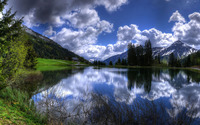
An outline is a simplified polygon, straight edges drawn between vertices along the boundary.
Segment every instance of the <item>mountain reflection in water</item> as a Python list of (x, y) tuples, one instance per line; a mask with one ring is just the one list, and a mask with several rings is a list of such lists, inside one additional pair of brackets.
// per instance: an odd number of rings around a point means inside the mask
[[(130, 105), (136, 100), (160, 101), (167, 104), (167, 109), (169, 116), (178, 114), (181, 111), (176, 109), (177, 108), (193, 108), (198, 112), (195, 118), (200, 118), (200, 75), (194, 72), (186, 70), (162, 69), (153, 69), (149, 68), (143, 69), (142, 68), (130, 69), (106, 68), (94, 69), (93, 67), (89, 67), (79, 72), (72, 73), (65, 78), (60, 79), (57, 84), (51, 86), (45, 89), (40, 89), (40, 92), (36, 92), (36, 94), (32, 98), (37, 105), (41, 101), (45, 101), (44, 95), (51, 97), (56, 100), (57, 99), (61, 99), (69, 102), (65, 105), (71, 110), (81, 102), (84, 102), (84, 95), (88, 95), (90, 93), (97, 93), (102, 95), (106, 95), (106, 97), (113, 98), (116, 102), (125, 103)], [(174, 108), (175, 110), (171, 111), (170, 112), (170, 108)]]

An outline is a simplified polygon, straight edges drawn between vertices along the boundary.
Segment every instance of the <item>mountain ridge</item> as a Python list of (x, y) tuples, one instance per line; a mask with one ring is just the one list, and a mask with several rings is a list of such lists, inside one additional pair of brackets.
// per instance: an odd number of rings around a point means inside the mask
[[(177, 41), (176, 41), (169, 46), (165, 48), (163, 47), (156, 47), (152, 48), (152, 53), (153, 57), (158, 56), (156, 55), (160, 54), (161, 58), (169, 59), (168, 58), (171, 53), (174, 53), (175, 57), (179, 58), (183, 58), (188, 56), (189, 55), (198, 51), (199, 50), (195, 49), (184, 43), (179, 40)], [(128, 55), (127, 51), (120, 54), (110, 57), (103, 61), (105, 63), (108, 65), (111, 60), (114, 63), (116, 63), (119, 58), (122, 59), (127, 59)]]
[(59, 59), (68, 60), (74, 58), (78, 58), (80, 62), (85, 62), (89, 63), (89, 61), (78, 55), (65, 48), (64, 48), (60, 45), (54, 41), (40, 34), (25, 26), (24, 27), (24, 28), (28, 36), (28, 41), (32, 43), (33, 47), (34, 51), (35, 50), (37, 57), (41, 58), (54, 59)]

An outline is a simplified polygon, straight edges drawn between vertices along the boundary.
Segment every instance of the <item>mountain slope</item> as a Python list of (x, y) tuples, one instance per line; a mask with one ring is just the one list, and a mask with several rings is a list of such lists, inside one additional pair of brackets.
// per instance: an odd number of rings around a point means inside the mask
[(62, 47), (58, 44), (52, 40), (46, 37), (41, 35), (42, 34), (37, 33), (30, 29), (26, 27), (25, 26), (25, 31), (26, 31), (28, 35), (28, 39), (33, 45), (33, 47), (36, 53), (39, 58), (56, 59), (70, 59), (74, 57), (78, 58), (80, 61), (84, 62), (88, 62), (88, 61), (76, 54)]
[(118, 60), (120, 57), (121, 61), (123, 59), (127, 59), (128, 55), (127, 51), (126, 53), (125, 51), (124, 53), (117, 55), (111, 57), (103, 61), (105, 63), (106, 63), (107, 66), (111, 60), (112, 61), (114, 65)]
[[(172, 53), (174, 53), (175, 57), (182, 58), (183, 58), (189, 55), (198, 51), (198, 50), (195, 49), (185, 44), (180, 41), (177, 41), (175, 42), (168, 47), (167, 48), (157, 47), (152, 48), (152, 53), (153, 57), (158, 56), (156, 55), (160, 54), (161, 58), (165, 58), (168, 59), (169, 55)], [(117, 55), (111, 57), (103, 61), (104, 62), (108, 65), (111, 60), (113, 63), (117, 62), (118, 58), (123, 59), (127, 59), (127, 52), (124, 52), (124, 53)]]
[(195, 49), (180, 41), (176, 41), (167, 48), (166, 48), (161, 51), (160, 52), (161, 57), (167, 57), (172, 53), (174, 53), (175, 57), (179, 58), (183, 58), (189, 55), (198, 51), (198, 50)]

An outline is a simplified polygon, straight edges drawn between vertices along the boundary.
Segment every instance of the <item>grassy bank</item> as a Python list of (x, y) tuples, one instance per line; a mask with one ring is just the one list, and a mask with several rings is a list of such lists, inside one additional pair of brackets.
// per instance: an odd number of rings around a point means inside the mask
[(36, 112), (33, 102), (34, 101), (30, 102), (28, 93), (20, 91), (21, 90), (14, 89), (10, 87), (8, 87), (0, 91), (0, 125), (9, 124), (22, 124), (41, 125), (46, 123), (46, 118), (42, 117), (38, 114)]
[(50, 59), (38, 58), (36, 67), (35, 67), (37, 71), (49, 71), (58, 70), (62, 70), (74, 68), (73, 66), (77, 66), (81, 65), (81, 66), (85, 65), (86, 67), (86, 64), (81, 62), (80, 63), (73, 61), (66, 60)]
[(46, 71), (59, 70), (70, 69), (70, 65), (73, 65), (77, 63), (73, 61), (62, 60), (54, 59), (48, 59), (38, 58), (37, 61), (36, 70), (39, 71)]
[[(36, 110), (34, 106), (33, 102), (34, 101), (30, 102), (30, 93), (28, 94), (23, 87), (26, 86), (33, 84), (40, 80), (43, 76), (41, 72), (39, 71), (57, 70), (70, 69), (74, 67), (72, 66), (77, 64), (77, 62), (64, 60), (48, 59), (46, 59), (38, 58), (38, 62), (36, 67), (36, 71), (32, 70), (24, 69), (19, 69), (12, 78), (9, 82), (8, 87), (5, 88), (0, 90), (0, 125), (9, 124), (30, 124), (32, 125), (37, 124), (35, 125), (42, 124), (46, 124), (46, 118), (41, 116), (42, 115), (37, 114)], [(35, 87), (30, 87), (33, 88)], [(21, 89), (16, 89), (19, 88)]]
[(51, 59), (38, 58), (37, 61), (37, 63), (38, 61), (37, 66), (61, 66), (72, 65), (77, 64), (77, 62), (65, 60)]
[(9, 124), (28, 124), (32, 125), (45, 124), (46, 122), (45, 118), (41, 117), (38, 113), (37, 115), (34, 104), (30, 100), (30, 93), (27, 93), (28, 90), (26, 91), (25, 92), (27, 84), (28, 85), (35, 86), (28, 83), (34, 83), (42, 79), (42, 75), (40, 71), (37, 71), (25, 69), (20, 69), (13, 75), (12, 79), (9, 80), (6, 88), (0, 89), (0, 125)]

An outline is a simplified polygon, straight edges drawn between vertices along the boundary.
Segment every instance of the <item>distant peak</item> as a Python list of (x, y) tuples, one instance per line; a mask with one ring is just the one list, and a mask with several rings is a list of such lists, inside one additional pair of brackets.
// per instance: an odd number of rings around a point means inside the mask
[(171, 46), (177, 46), (175, 47), (182, 46), (187, 46), (187, 45), (179, 40), (175, 42), (170, 45)]
[(174, 44), (185, 44), (179, 40), (173, 43)]

